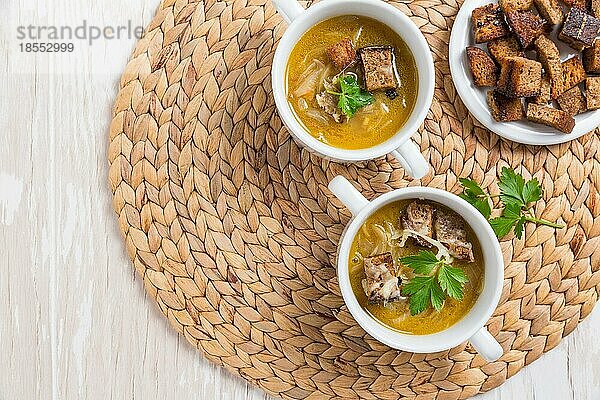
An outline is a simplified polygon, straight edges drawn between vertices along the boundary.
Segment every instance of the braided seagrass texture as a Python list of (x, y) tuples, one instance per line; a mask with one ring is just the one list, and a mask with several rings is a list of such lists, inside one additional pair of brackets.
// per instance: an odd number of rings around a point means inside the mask
[[(436, 67), (436, 96), (423, 128), (415, 138), (434, 170), (421, 181), (411, 181), (393, 159), (382, 159), (349, 166), (326, 161), (298, 147), (281, 123), (271, 95), (270, 69), (275, 47), (286, 26), (267, 0), (198, 1), (190, 0), (164, 0), (123, 74), (110, 132), (110, 177), (116, 210), (130, 257), (148, 292), (172, 325), (209, 359), (282, 398), (446, 399), (466, 398), (495, 387), (559, 343), (592, 310), (600, 290), (600, 142), (595, 132), (565, 145), (536, 148), (505, 142), (476, 123), (469, 115), (454, 90), (446, 57), (451, 24), (460, 4), (450, 0), (427, 0), (393, 3), (421, 27), (432, 49)], [(508, 164), (528, 177), (537, 176), (544, 189), (544, 199), (536, 205), (536, 213), (546, 219), (563, 221), (567, 227), (559, 230), (527, 224), (525, 241), (509, 238), (501, 243), (507, 264), (501, 303), (487, 326), (506, 351), (500, 360), (488, 364), (466, 344), (445, 352), (424, 355), (395, 351), (375, 341), (356, 324), (341, 300), (334, 269), (337, 241), (350, 216), (325, 187), (331, 178), (340, 173), (357, 184), (367, 199), (400, 187), (419, 184), (458, 192), (458, 177), (471, 177), (496, 194), (499, 169)]]

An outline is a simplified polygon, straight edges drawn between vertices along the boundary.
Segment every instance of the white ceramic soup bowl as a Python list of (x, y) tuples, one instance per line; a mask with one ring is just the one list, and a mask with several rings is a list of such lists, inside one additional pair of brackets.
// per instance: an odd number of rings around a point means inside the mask
[[(435, 74), (432, 56), (428, 45), (423, 35), (415, 24), (403, 13), (394, 7), (380, 0), (324, 0), (305, 10), (296, 0), (273, 0), (273, 4), (289, 25), (277, 47), (272, 66), (272, 84), (275, 101), (280, 117), (292, 135), (300, 144), (324, 157), (339, 161), (351, 162), (368, 160), (390, 154), (395, 156), (410, 176), (419, 179), (428, 173), (429, 165), (422, 155), (419, 149), (410, 139), (424, 121), (432, 102), (435, 84)], [(305, 32), (321, 21), (343, 15), (359, 15), (378, 20), (392, 29), (403, 39), (413, 53), (418, 73), (418, 92), (417, 99), (413, 112), (400, 130), (387, 141), (369, 148), (354, 150), (342, 149), (331, 146), (311, 136), (298, 120), (287, 99), (286, 76), (286, 69), (289, 57), (294, 47)]]
[[(339, 284), (343, 298), (350, 312), (362, 328), (374, 338), (393, 348), (418, 353), (432, 353), (452, 348), (466, 341), (470, 342), (483, 358), (489, 361), (496, 361), (503, 353), (502, 348), (493, 336), (486, 330), (485, 325), (497, 307), (502, 291), (504, 276), (504, 263), (499, 243), (487, 220), (471, 205), (459, 197), (443, 190), (423, 187), (409, 187), (392, 191), (381, 196), (370, 202), (361, 195), (350, 182), (341, 176), (337, 176), (329, 183), (329, 188), (352, 213), (353, 218), (342, 235), (338, 249), (337, 269)], [(471, 226), (481, 245), (484, 262), (484, 276), (483, 289), (472, 309), (460, 320), (448, 328), (437, 333), (425, 335), (417, 335), (405, 334), (386, 326), (375, 319), (362, 308), (353, 292), (349, 274), (349, 259), (351, 246), (356, 234), (367, 218), (380, 208), (392, 202), (408, 199), (423, 199), (440, 203), (456, 212)]]

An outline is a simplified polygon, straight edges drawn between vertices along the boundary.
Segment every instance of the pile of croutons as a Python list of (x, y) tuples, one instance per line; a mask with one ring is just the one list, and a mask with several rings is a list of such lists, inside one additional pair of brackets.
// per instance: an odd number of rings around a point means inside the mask
[[(600, 32), (600, 0), (565, 0), (563, 5), (558, 4), (558, 0), (500, 0), (498, 4), (488, 4), (475, 9), (472, 14), (473, 32), (476, 44), (486, 43), (489, 53), (476, 46), (467, 47), (466, 52), (475, 85), (485, 87), (494, 87), (487, 94), (487, 102), (494, 120), (501, 122), (521, 120), (525, 117), (532, 122), (543, 124), (569, 134), (575, 126), (574, 116), (584, 111), (600, 109), (600, 76), (595, 77), (588, 74), (600, 73), (600, 41), (595, 41)], [(579, 52), (583, 52), (583, 63), (578, 54), (562, 62), (556, 43), (549, 37), (555, 26), (559, 26), (558, 40), (563, 41)], [(536, 55), (536, 59), (526, 57), (528, 51)]]

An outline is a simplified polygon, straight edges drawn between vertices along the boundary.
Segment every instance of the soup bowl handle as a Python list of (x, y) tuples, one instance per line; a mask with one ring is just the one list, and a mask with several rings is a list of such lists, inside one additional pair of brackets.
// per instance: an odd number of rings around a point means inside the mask
[(355, 216), (359, 214), (361, 210), (369, 204), (369, 202), (347, 179), (340, 175), (339, 175), (332, 179), (328, 186), (330, 190), (351, 212)]
[(294, 0), (272, 0), (273, 5), (277, 11), (284, 19), (288, 24), (292, 22), (296, 18), (302, 14), (305, 10), (298, 1)]
[(498, 360), (502, 356), (503, 352), (502, 348), (496, 339), (490, 334), (488, 330), (484, 327), (474, 334), (469, 340), (471, 344), (475, 349), (486, 361), (491, 362)]
[(408, 174), (415, 179), (422, 178), (429, 173), (430, 166), (421, 153), (419, 149), (412, 140), (408, 140), (397, 149), (392, 151), (391, 154), (397, 159)]

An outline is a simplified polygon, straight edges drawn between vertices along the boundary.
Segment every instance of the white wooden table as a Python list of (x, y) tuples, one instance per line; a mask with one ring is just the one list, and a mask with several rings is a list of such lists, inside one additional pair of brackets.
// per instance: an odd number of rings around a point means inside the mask
[[(79, 25), (83, 20), (96, 25), (147, 25), (154, 12), (159, 0), (97, 0), (93, 3), (70, 0), (14, 0), (0, 5), (0, 83), (2, 91), (0, 115), (0, 399), (227, 399), (246, 400), (267, 398), (264, 393), (209, 363), (183, 339), (178, 337), (145, 294), (142, 283), (135, 275), (124, 250), (111, 204), (111, 196), (107, 181), (107, 136), (113, 100), (117, 92), (119, 76), (135, 43), (135, 39), (99, 40), (89, 46), (83, 41), (74, 41), (76, 50), (72, 54), (36, 55), (19, 52), (18, 25)], [(600, 311), (596, 310), (576, 331), (551, 352), (496, 390), (481, 396), (478, 400), (565, 400), (600, 399)]]

